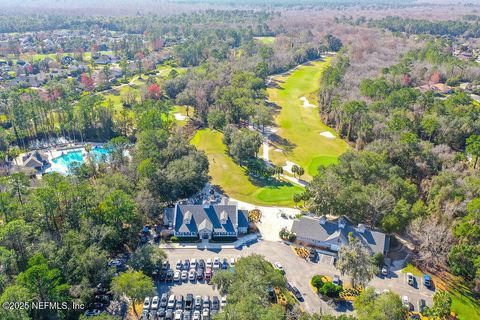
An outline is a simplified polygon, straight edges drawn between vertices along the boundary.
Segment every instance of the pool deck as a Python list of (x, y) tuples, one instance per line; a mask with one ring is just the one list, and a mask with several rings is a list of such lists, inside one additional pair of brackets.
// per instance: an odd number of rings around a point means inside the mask
[[(68, 174), (64, 166), (60, 164), (54, 163), (53, 159), (60, 157), (63, 154), (74, 151), (82, 151), (82, 156), (86, 155), (84, 148), (86, 144), (90, 145), (94, 148), (100, 146), (100, 147), (106, 145), (104, 143), (85, 142), (87, 143), (78, 143), (72, 144), (65, 146), (59, 147), (45, 148), (41, 148), (29, 151), (29, 152), (36, 151), (40, 151), (44, 152), (47, 156), (50, 166), (38, 172), (40, 174), (52, 172), (57, 172), (63, 174)], [(23, 166), (23, 156), (27, 153), (22, 153), (17, 158), (17, 163)]]
[[(58, 172), (63, 174), (67, 174), (66, 168), (61, 164), (56, 163), (52, 160), (59, 157), (66, 153), (70, 152), (81, 151), (82, 153), (82, 157), (86, 157), (86, 153), (84, 148), (85, 144), (77, 144), (68, 147), (54, 148), (56, 149), (46, 151), (50, 165), (51, 166), (44, 170), (44, 173), (54, 172)], [(104, 143), (88, 143), (93, 148), (104, 145)]]

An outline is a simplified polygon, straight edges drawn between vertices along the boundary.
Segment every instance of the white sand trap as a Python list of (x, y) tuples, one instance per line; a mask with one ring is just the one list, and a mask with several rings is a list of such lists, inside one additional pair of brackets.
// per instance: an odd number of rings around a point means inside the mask
[(177, 121), (182, 121), (186, 120), (187, 117), (186, 116), (181, 114), (182, 113), (175, 113), (174, 116)]
[(335, 137), (331, 132), (327, 131), (323, 132), (321, 132), (320, 135), (321, 135), (328, 138), (335, 138)]
[(287, 173), (293, 174), (293, 172), (291, 170), (294, 165), (295, 165), (299, 166), (295, 163), (290, 161), (286, 161), (286, 165), (282, 167), (284, 171), (285, 172), (289, 172)]
[(310, 103), (306, 97), (301, 97), (300, 100), (303, 101), (303, 105), (304, 107), (308, 107), (313, 108), (318, 106), (315, 105)]

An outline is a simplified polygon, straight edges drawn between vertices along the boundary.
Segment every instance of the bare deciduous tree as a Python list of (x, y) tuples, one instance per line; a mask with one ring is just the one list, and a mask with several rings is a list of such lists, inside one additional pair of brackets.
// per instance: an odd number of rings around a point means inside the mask
[(422, 218), (418, 218), (412, 222), (407, 231), (407, 234), (412, 237), (413, 242), (415, 246), (415, 251), (418, 257), (418, 262), (428, 268), (446, 267), (446, 258), (451, 247), (452, 241), (451, 227), (438, 220)]

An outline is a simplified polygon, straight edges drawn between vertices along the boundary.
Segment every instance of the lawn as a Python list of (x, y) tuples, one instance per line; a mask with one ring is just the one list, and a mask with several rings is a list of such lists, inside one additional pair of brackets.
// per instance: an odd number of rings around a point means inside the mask
[(403, 273), (411, 273), (415, 276), (419, 276), (419, 277), (423, 276), (423, 272), (411, 264), (406, 264), (408, 265), (404, 268), (402, 270)]
[(271, 44), (275, 42), (275, 37), (254, 37), (255, 40), (263, 44)]
[[(317, 105), (317, 93), (319, 89), (319, 80), (323, 70), (330, 64), (330, 57), (323, 61), (316, 61), (300, 67), (287, 76), (278, 76), (273, 79), (275, 85), (267, 89), (270, 101), (280, 107), (280, 112), (274, 117), (279, 129), (271, 139), (274, 151), (270, 150), (270, 160), (277, 165), (284, 166), (287, 160), (295, 163), (304, 168), (306, 173), (303, 179), (310, 180), (316, 173), (319, 165), (329, 165), (336, 162), (339, 156), (350, 148), (348, 144), (337, 136), (334, 130), (321, 122), (317, 107), (304, 106), (304, 102), (301, 98), (307, 99), (310, 104)], [(335, 136), (334, 138), (325, 137), (319, 133), (329, 132)]]
[(293, 194), (303, 192), (302, 188), (287, 182), (258, 180), (249, 177), (245, 169), (236, 164), (227, 153), (226, 148), (222, 141), (222, 133), (208, 129), (198, 130), (191, 142), (197, 148), (206, 152), (210, 164), (209, 173), (212, 178), (212, 184), (218, 186), (229, 196), (238, 200), (260, 205), (273, 206), (293, 206)]
[(461, 278), (455, 277), (451, 275), (441, 280), (446, 280), (449, 292), (452, 300), (452, 310), (459, 320), (475, 320), (480, 319), (480, 301), (475, 299), (469, 289)]

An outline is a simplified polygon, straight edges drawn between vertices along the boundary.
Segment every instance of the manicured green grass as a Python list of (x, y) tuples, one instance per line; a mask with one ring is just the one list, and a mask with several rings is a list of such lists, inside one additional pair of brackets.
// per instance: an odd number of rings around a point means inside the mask
[(418, 269), (414, 266), (411, 264), (406, 264), (408, 265), (404, 268), (402, 270), (403, 273), (411, 273), (415, 276), (421, 276), (423, 275), (422, 271)]
[(176, 124), (181, 127), (185, 126), (189, 120), (188, 117), (183, 120), (177, 119), (175, 117), (175, 113), (178, 113), (182, 115), (183, 116), (187, 116), (187, 106), (180, 106), (176, 105), (172, 108), (171, 115)]
[(209, 173), (212, 178), (212, 184), (218, 186), (229, 196), (238, 200), (260, 205), (273, 206), (293, 206), (293, 195), (296, 193), (301, 193), (303, 189), (288, 182), (270, 181), (258, 180), (248, 176), (246, 169), (241, 167), (233, 161), (227, 153), (226, 147), (222, 141), (222, 134), (218, 132), (208, 129), (198, 130), (191, 142), (197, 148), (206, 152), (210, 164)]
[(254, 37), (255, 40), (263, 44), (271, 44), (275, 41), (275, 37)]
[[(274, 79), (278, 87), (272, 87), (267, 89), (270, 101), (280, 107), (280, 111), (274, 120), (280, 129), (276, 134), (282, 138), (271, 141), (275, 148), (282, 149), (284, 152), (270, 152), (270, 158), (273, 163), (281, 166), (285, 165), (287, 160), (296, 163), (305, 169), (306, 173), (302, 178), (308, 180), (316, 174), (319, 165), (328, 165), (336, 162), (338, 157), (350, 148), (348, 144), (337, 137), (335, 131), (322, 123), (318, 112), (318, 108), (306, 107), (300, 98), (306, 97), (309, 103), (317, 105), (317, 93), (319, 89), (319, 80), (323, 70), (330, 64), (330, 57), (323, 61), (312, 62), (297, 69), (287, 76), (279, 76)], [(326, 131), (331, 132), (336, 138), (328, 138), (319, 134)]]
[(457, 291), (450, 291), (450, 295), (452, 299), (452, 311), (456, 314), (458, 319), (463, 320), (469, 320), (480, 319), (480, 302), (476, 300), (470, 295), (463, 294)]
[(464, 283), (462, 279), (452, 277), (452, 279), (448, 279), (448, 291), (450, 294), (452, 301), (452, 312), (454, 312), (458, 319), (463, 320), (476, 320), (480, 319), (480, 301), (475, 299), (472, 295), (472, 293), (468, 287)]

